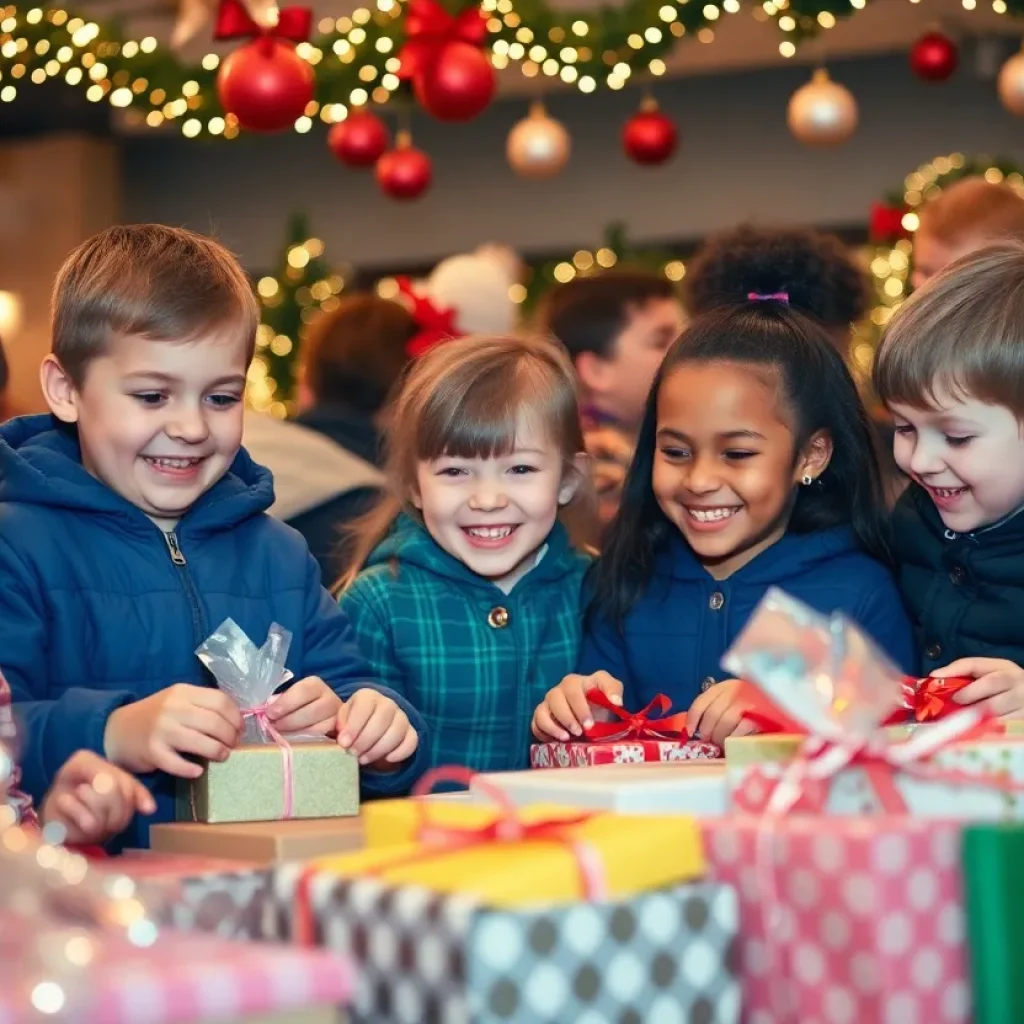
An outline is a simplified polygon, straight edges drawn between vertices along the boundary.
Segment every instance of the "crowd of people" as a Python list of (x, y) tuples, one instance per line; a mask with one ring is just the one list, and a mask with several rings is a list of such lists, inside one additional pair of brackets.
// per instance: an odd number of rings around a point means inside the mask
[(249, 282), (235, 258), (215, 241), (177, 228), (138, 224), (104, 230), (70, 255), (54, 287), (52, 348), (40, 371), (49, 414), (19, 417), (0, 425), (0, 663), (19, 730), (22, 788), (11, 805), (27, 816), (30, 798), (77, 843), (146, 846), (148, 823), (173, 818), (175, 779), (197, 777), (203, 760), (225, 760), (243, 732), (242, 715), (193, 652), (228, 617), (259, 645), (274, 622), (290, 632), (289, 680), (267, 711), (276, 730), (330, 735), (360, 758), (366, 796), (404, 794), (429, 767), (457, 763), (478, 771), (526, 768), (530, 740), (578, 737), (592, 724), (591, 688), (630, 709), (666, 692), (697, 735), (716, 742), (751, 729), (742, 685), (721, 669), (722, 658), (769, 587), (779, 587), (824, 613), (840, 612), (861, 626), (902, 674), (972, 677), (955, 699), (1006, 716), (1024, 715), (1024, 310), (1024, 201), (1009, 187), (968, 178), (925, 207), (914, 241), (914, 293), (889, 321), (878, 349), (869, 401), (847, 368), (852, 327), (870, 301), (865, 274), (840, 240), (808, 230), (743, 226), (709, 239), (689, 266), (682, 295), (663, 276), (622, 269), (581, 277), (550, 292), (528, 329), (422, 342), (423, 326), (401, 301), (355, 295), (313, 323), (302, 356), (297, 417), (287, 424), (244, 412), (244, 390), (259, 317)]

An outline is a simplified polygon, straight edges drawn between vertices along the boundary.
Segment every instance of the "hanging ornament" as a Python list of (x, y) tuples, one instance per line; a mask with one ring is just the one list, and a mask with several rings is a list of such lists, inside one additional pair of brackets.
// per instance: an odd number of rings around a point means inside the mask
[(857, 105), (852, 94), (843, 86), (832, 81), (824, 69), (817, 69), (810, 82), (797, 90), (790, 99), (787, 114), (787, 120), (790, 131), (798, 141), (810, 146), (824, 146), (835, 145), (845, 142), (855, 131), (858, 119)]
[(677, 146), (678, 136), (675, 124), (661, 112), (653, 98), (647, 97), (643, 101), (639, 112), (627, 121), (623, 129), (622, 140), (626, 155), (635, 162), (642, 165), (656, 165), (667, 161), (673, 154)]
[(529, 179), (544, 179), (553, 177), (560, 173), (569, 159), (571, 152), (571, 140), (568, 132), (561, 123), (549, 117), (542, 103), (538, 102), (531, 105), (529, 115), (514, 125), (507, 138), (506, 153), (508, 162), (517, 175)]
[(376, 178), (379, 186), (386, 195), (398, 200), (410, 200), (418, 197), (428, 189), (432, 179), (432, 165), (429, 157), (423, 152), (413, 147), (409, 132), (398, 132), (395, 148), (383, 154), (376, 164)]
[(924, 81), (931, 82), (943, 82), (953, 75), (958, 65), (959, 53), (956, 43), (942, 32), (934, 30), (926, 33), (917, 40), (910, 51), (909, 60), (911, 69), (915, 76)]
[(1024, 48), (1007, 60), (1000, 70), (998, 78), (998, 92), (1000, 100), (1007, 111), (1016, 115), (1024, 115)]
[(474, 118), (490, 104), (496, 88), (495, 72), (484, 49), (487, 36), (486, 19), (477, 6), (468, 8), (454, 18), (435, 0), (411, 0), (405, 21), (406, 41), (399, 55), (400, 64), (398, 78), (411, 82), (418, 101), (427, 112), (441, 121), (465, 121)]
[[(219, 0), (179, 0), (175, 20), (170, 39), (171, 48), (177, 50), (188, 44), (206, 25), (215, 15), (219, 6)], [(261, 25), (268, 25), (273, 23), (277, 15), (277, 8), (275, 0), (243, 0), (246, 8), (254, 20)]]
[(298, 119), (313, 98), (315, 79), (311, 65), (296, 54), (294, 43), (307, 40), (310, 31), (312, 15), (310, 9), (294, 7), (281, 10), (276, 25), (263, 27), (252, 18), (240, 0), (221, 0), (214, 38), (218, 40), (249, 38), (253, 40), (237, 49), (222, 61), (217, 79), (218, 96), (224, 109), (236, 117), (241, 127), (256, 132), (273, 132), (286, 128)]
[(327, 140), (330, 150), (341, 163), (354, 168), (362, 168), (373, 166), (387, 149), (390, 140), (387, 128), (380, 118), (367, 109), (352, 109), (344, 120), (333, 125), (328, 134)]

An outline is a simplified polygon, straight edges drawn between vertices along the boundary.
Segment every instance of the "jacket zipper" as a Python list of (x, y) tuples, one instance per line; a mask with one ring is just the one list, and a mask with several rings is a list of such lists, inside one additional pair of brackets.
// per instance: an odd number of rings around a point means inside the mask
[(205, 628), (203, 611), (199, 596), (187, 566), (187, 561), (178, 541), (176, 534), (172, 531), (163, 533), (169, 552), (172, 563), (177, 567), (180, 581), (190, 609), (195, 640), (195, 644), (197, 648), (204, 642), (207, 637), (208, 632)]

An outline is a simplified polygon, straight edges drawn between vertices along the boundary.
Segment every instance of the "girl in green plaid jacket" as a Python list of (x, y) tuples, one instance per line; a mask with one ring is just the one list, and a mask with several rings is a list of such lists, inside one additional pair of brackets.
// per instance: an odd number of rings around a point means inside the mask
[(378, 680), (402, 693), (426, 718), (429, 767), (458, 764), (481, 772), (528, 767), (532, 710), (576, 663), (581, 633), (581, 584), (590, 559), (573, 545), (563, 520), (570, 511), (577, 535), (591, 527), (593, 503), (571, 363), (561, 349), (544, 340), (476, 336), (438, 344), (415, 362), (393, 409), (386, 443), (389, 495), (357, 528), (353, 568), (340, 584), (340, 601)]

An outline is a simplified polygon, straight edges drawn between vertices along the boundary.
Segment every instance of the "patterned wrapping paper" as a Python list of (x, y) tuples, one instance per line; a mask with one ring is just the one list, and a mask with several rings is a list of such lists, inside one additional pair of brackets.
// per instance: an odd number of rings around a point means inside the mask
[(854, 818), (791, 817), (773, 825), (751, 817), (736, 816), (703, 823), (711, 879), (734, 886), (739, 895), (742, 938), (740, 956), (745, 1021), (750, 1024), (965, 1024), (972, 1020), (963, 916), (959, 823), (894, 817)]
[[(692, 1021), (696, 1024), (735, 1024), (739, 1019), (740, 1002), (734, 947), (738, 926), (736, 895), (730, 887), (700, 882), (610, 902), (495, 910), (466, 895), (433, 893), (419, 886), (392, 886), (370, 878), (343, 878), (321, 871), (305, 884), (314, 923), (313, 941), (352, 956), (359, 968), (351, 1020), (360, 1024), (434, 1024), (496, 1024), (513, 1021), (548, 1024), (599, 1022)], [(295, 906), (304, 871), (300, 866), (285, 866), (276, 871), (267, 929), (278, 938), (295, 938)]]
[(160, 908), (159, 917), (162, 923), (182, 931), (214, 934), (223, 939), (253, 940), (262, 938), (264, 907), (271, 888), (270, 871), (256, 864), (186, 856), (141, 852), (127, 854), (111, 862), (111, 867), (135, 880), (145, 901), (154, 894), (157, 898), (150, 903)]
[(625, 764), (647, 762), (672, 762), (699, 759), (716, 759), (722, 756), (722, 750), (713, 743), (696, 740), (683, 741), (655, 740), (630, 740), (605, 742), (554, 742), (532, 745), (530, 753), (531, 767), (536, 769), (578, 767), (609, 764)]
[[(339, 954), (269, 945), (231, 943), (201, 936), (184, 936), (171, 932), (163, 932), (152, 947), (136, 949), (101, 933), (76, 933), (78, 943), (88, 942), (94, 956), (85, 974), (86, 984), (75, 991), (76, 1001), (49, 1019), (72, 1021), (76, 1024), (206, 1024), (278, 1019), (283, 1023), (340, 1021), (339, 1008), (350, 1001), (354, 983), (351, 961)], [(8, 949), (0, 960), (0, 1024), (24, 1024), (46, 1018), (42, 1015), (28, 1015), (27, 987), (37, 983), (37, 978), (26, 978), (17, 953)]]

